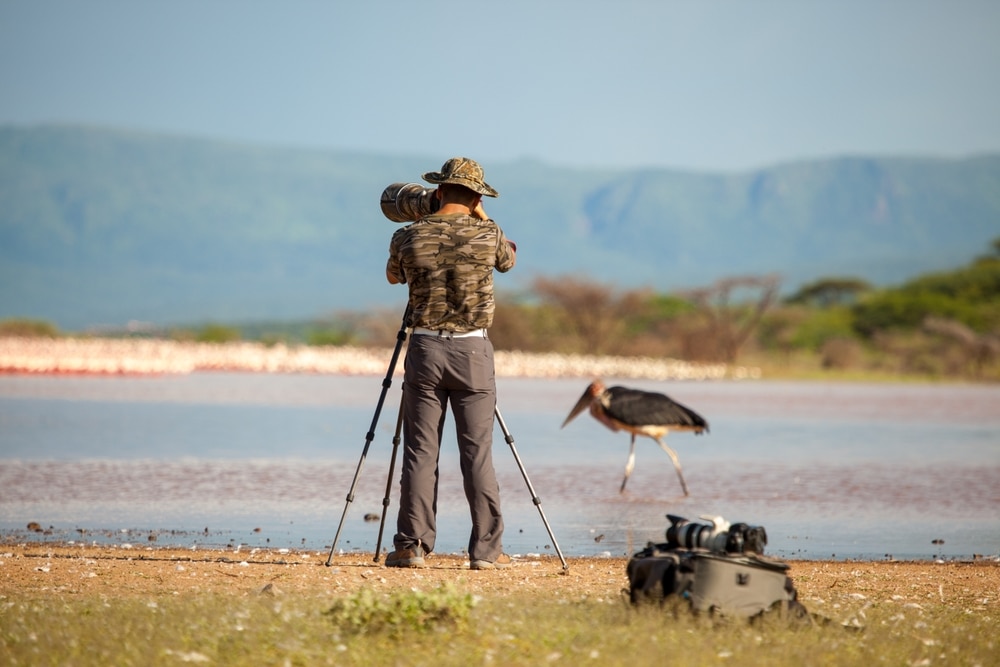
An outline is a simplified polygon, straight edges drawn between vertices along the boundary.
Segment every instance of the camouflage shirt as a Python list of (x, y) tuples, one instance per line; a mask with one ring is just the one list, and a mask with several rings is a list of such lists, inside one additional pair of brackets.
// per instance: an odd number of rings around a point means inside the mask
[(461, 214), (427, 216), (394, 232), (390, 243), (387, 273), (409, 286), (409, 303), (412, 313), (410, 322), (412, 326), (461, 332), (490, 327), (494, 311), (493, 269), (504, 273), (514, 266), (514, 254), (503, 232), (495, 222)]

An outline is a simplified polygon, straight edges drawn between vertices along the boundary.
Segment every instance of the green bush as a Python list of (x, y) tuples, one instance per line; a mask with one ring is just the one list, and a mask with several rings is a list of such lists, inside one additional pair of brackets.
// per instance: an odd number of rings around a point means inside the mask
[(853, 324), (853, 317), (850, 309), (842, 306), (835, 306), (820, 310), (812, 310), (809, 315), (799, 326), (792, 338), (794, 347), (816, 351), (820, 350), (829, 340), (846, 340), (854, 337)]
[(969, 265), (954, 271), (924, 275), (915, 279), (906, 285), (904, 289), (915, 292), (927, 292), (945, 295), (959, 301), (975, 304), (981, 304), (995, 301), (1000, 295), (1000, 259), (984, 258), (975, 261)]
[(18, 337), (49, 338), (55, 338), (59, 336), (59, 332), (56, 326), (46, 321), (27, 319), (20, 319), (16, 318), (0, 321), (0, 336)]
[(241, 340), (241, 333), (238, 328), (216, 324), (208, 324), (201, 329), (197, 334), (195, 339), (197, 342), (218, 343), (224, 343), (233, 342)]
[(306, 341), (309, 346), (343, 346), (351, 343), (351, 334), (342, 330), (330, 328), (308, 330), (306, 337)]
[(758, 341), (763, 349), (787, 352), (802, 350), (817, 352), (829, 341), (851, 339), (856, 337), (853, 327), (853, 316), (850, 308), (843, 306), (833, 306), (822, 309), (797, 305), (778, 307), (763, 318), (758, 331)]
[(979, 259), (958, 270), (921, 276), (899, 287), (874, 293), (854, 306), (855, 329), (867, 338), (879, 331), (919, 328), (929, 315), (957, 321), (980, 333), (988, 332), (1000, 325), (1000, 310), (997, 305), (1000, 300), (1000, 260), (988, 257)]
[(866, 337), (871, 337), (877, 332), (903, 329), (912, 330), (919, 328), (928, 315), (933, 315), (963, 322), (968, 324), (970, 319), (975, 319), (974, 308), (942, 293), (904, 290), (894, 290), (875, 293), (852, 307), (855, 331)]

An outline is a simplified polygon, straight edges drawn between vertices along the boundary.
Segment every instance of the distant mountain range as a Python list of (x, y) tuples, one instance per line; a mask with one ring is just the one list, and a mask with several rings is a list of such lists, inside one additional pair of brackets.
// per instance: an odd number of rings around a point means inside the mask
[[(21, 317), (48, 320), (69, 331), (136, 320), (164, 324), (309, 319), (344, 310), (403, 307), (406, 289), (385, 283), (384, 268), (389, 238), (398, 225), (381, 216), (378, 196), (391, 182), (420, 181), (419, 174), (437, 169), (450, 155), (406, 156), (266, 147), (115, 130), (65, 126), (15, 127), (0, 127), (0, 318)], [(622, 288), (646, 286), (662, 292), (705, 286), (721, 278), (778, 273), (786, 293), (820, 277), (851, 276), (885, 286), (927, 272), (955, 267), (984, 252), (1000, 231), (1000, 154), (961, 159), (858, 157), (791, 163), (740, 173), (701, 173), (662, 169), (571, 169), (530, 161), (484, 164), (487, 179), (502, 195), (486, 202), (487, 210), (518, 244), (518, 267), (496, 279), (499, 291), (509, 293), (527, 290), (533, 277), (571, 275)]]

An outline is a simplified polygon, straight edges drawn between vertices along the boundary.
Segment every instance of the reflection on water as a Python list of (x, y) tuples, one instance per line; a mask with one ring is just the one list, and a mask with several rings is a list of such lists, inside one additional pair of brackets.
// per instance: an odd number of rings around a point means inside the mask
[[(494, 453), (503, 491), (506, 549), (513, 553), (555, 553), (538, 511), (543, 511), (564, 555), (627, 554), (664, 537), (667, 512), (696, 520), (706, 514), (766, 527), (769, 554), (791, 558), (947, 558), (1000, 555), (1000, 389), (994, 387), (735, 382), (681, 383), (629, 382), (633, 386), (665, 392), (699, 411), (711, 422), (709, 435), (674, 434), (668, 439), (680, 456), (692, 495), (684, 498), (670, 460), (651, 440), (639, 440), (636, 468), (625, 495), (618, 493), (628, 449), (628, 434), (610, 432), (588, 416), (558, 428), (587, 382), (566, 380), (500, 380), (501, 408), (517, 453), (542, 504), (534, 505), (515, 457), (498, 430)], [(367, 456), (361, 461), (382, 378), (297, 375), (196, 374), (161, 378), (0, 377), (0, 527), (9, 539), (217, 545), (238, 544), (329, 549), (344, 509), (348, 511), (338, 547), (372, 552), (377, 542), (398, 407), (398, 385), (390, 389)], [(465, 546), (470, 526), (449, 423), (442, 455), (438, 551), (458, 552)], [(391, 547), (397, 501), (393, 479), (382, 548)], [(346, 500), (359, 464), (364, 463), (352, 503)], [(51, 529), (51, 534), (25, 532), (29, 521)]]

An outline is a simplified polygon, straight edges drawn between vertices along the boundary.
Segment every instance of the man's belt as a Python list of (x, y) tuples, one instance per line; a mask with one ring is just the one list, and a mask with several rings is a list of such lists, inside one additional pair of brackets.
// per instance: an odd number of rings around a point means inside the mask
[(448, 339), (474, 337), (487, 338), (487, 330), (483, 328), (465, 332), (456, 332), (445, 330), (435, 330), (422, 327), (414, 327), (411, 332), (415, 335), (420, 335), (435, 336)]

